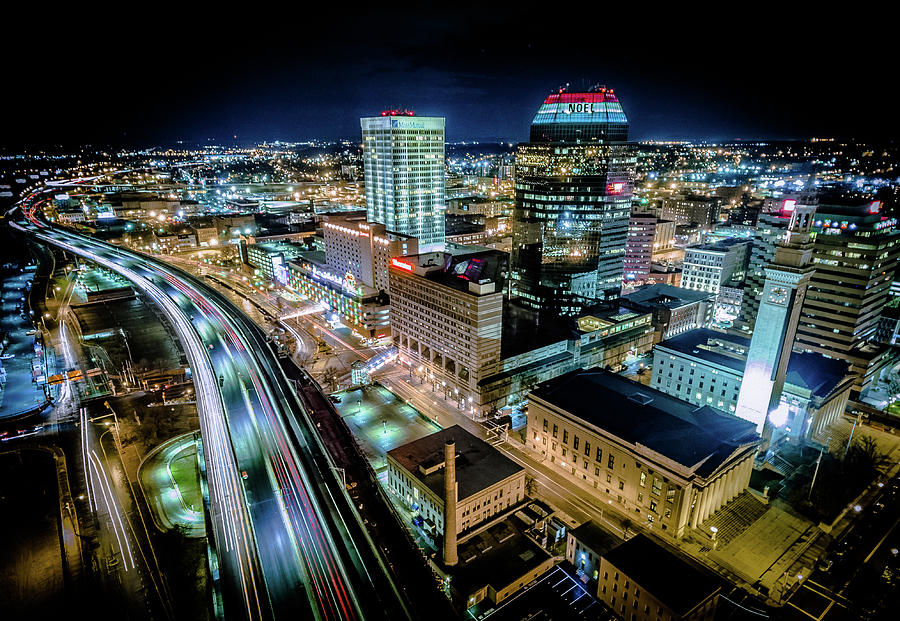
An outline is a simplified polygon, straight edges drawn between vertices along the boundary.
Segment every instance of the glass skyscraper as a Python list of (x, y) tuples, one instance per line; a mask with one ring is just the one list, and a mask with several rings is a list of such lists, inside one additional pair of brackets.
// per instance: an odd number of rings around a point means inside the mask
[(572, 315), (601, 299), (610, 299), (619, 296), (623, 275), (623, 264), (630, 214), (635, 156), (627, 145), (628, 121), (612, 89), (597, 85), (584, 93), (562, 89), (548, 96), (533, 119), (529, 142), (519, 144), (516, 159), (514, 220), (510, 294), (528, 307), (555, 314)]
[(382, 112), (382, 116), (361, 118), (367, 214), (368, 221), (382, 223), (390, 231), (419, 238), (419, 252), (443, 250), (445, 238), (445, 119), (437, 117), (419, 117), (405, 111), (390, 110)]

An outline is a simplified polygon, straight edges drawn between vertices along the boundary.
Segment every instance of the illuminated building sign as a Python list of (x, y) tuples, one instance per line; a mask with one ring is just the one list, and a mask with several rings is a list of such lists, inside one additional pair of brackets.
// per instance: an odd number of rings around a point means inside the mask
[(408, 272), (412, 272), (413, 268), (411, 264), (401, 261), (396, 258), (391, 258), (391, 264), (395, 267)]
[(868, 213), (872, 214), (876, 214), (880, 212), (882, 204), (882, 201), (872, 201), (868, 206)]
[(604, 88), (596, 92), (575, 93), (565, 92), (552, 94), (546, 98), (534, 119), (532, 124), (568, 122), (594, 122), (598, 120), (626, 123), (625, 115), (619, 102), (612, 89)]
[(616, 182), (607, 184), (606, 191), (606, 195), (619, 195), (623, 193), (625, 189), (626, 185), (624, 182)]
[(797, 201), (794, 199), (787, 199), (783, 201), (782, 212), (787, 213), (793, 212), (796, 206)]

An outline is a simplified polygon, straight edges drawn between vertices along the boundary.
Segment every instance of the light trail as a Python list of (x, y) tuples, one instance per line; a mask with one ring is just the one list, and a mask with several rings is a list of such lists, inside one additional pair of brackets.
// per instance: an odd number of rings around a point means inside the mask
[[(223, 575), (240, 591), (245, 618), (272, 618), (276, 610), (296, 613), (295, 592), (303, 584), (312, 617), (323, 619), (363, 619), (362, 604), (376, 617), (396, 618), (409, 616), (403, 601), (391, 601), (389, 607), (375, 586), (337, 502), (348, 503), (345, 490), (336, 500), (331, 488), (341, 487), (315, 430), (262, 336), (215, 291), (166, 265), (143, 256), (57, 228), (48, 228), (35, 216), (36, 204), (25, 204), (22, 211), (29, 225), (11, 223), (14, 228), (121, 274), (158, 306), (172, 323), (183, 344), (193, 372), (210, 500), (210, 521)], [(386, 597), (400, 596), (397, 587), (389, 582)], [(259, 461), (260, 467), (242, 471), (241, 466)], [(367, 590), (366, 600), (359, 600), (359, 586)], [(348, 575), (348, 566), (357, 570), (352, 583)], [(284, 555), (286, 548), (294, 550), (294, 561)], [(386, 607), (405, 612), (392, 617)], [(335, 537), (339, 537), (344, 547), (340, 553)], [(274, 587), (279, 601), (273, 602)]]

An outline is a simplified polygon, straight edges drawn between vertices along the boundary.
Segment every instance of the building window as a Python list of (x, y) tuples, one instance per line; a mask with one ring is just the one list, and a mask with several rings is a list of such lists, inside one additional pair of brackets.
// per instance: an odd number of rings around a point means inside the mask
[(558, 425), (556, 424), (554, 424), (552, 434), (554, 438), (557, 438), (558, 436)]
[(646, 473), (642, 472), (640, 474), (640, 486), (645, 488), (646, 484)]
[(661, 492), (662, 486), (662, 480), (657, 477), (653, 477), (652, 492), (655, 495), (659, 496)]
[(596, 461), (601, 462), (602, 462), (602, 452), (601, 448), (597, 447), (596, 452), (596, 458), (595, 456)]
[(667, 490), (666, 501), (669, 503), (674, 503), (676, 491), (675, 493), (675, 491), (676, 490), (671, 488)]
[(576, 451), (579, 449), (579, 439), (577, 435), (576, 434), (573, 438), (573, 450)]
[(547, 419), (545, 417), (543, 420), (543, 431), (546, 432), (548, 431), (549, 423)]
[(608, 456), (608, 466), (609, 470), (614, 468), (615, 460), (614, 455), (610, 454)]
[(619, 490), (624, 490), (624, 481), (620, 480), (619, 479), (618, 485)]
[(643, 492), (639, 492), (637, 496), (638, 502), (643, 502)]
[(568, 442), (568, 432), (567, 430), (563, 430), (563, 441), (562, 439), (563, 444), (567, 444)]
[(590, 456), (590, 444), (589, 442), (585, 442), (584, 453), (585, 456)]
[(654, 512), (657, 512), (657, 502), (653, 500), (651, 500), (650, 503), (650, 510)]

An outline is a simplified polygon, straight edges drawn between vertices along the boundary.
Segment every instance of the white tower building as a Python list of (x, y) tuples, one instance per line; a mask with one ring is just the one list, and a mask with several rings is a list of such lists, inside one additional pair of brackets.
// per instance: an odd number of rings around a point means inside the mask
[(367, 214), (368, 221), (384, 224), (389, 231), (419, 238), (418, 252), (443, 251), (445, 241), (445, 119), (437, 117), (418, 117), (407, 111), (387, 110), (380, 116), (361, 119)]
[(762, 432), (768, 418), (776, 425), (782, 424), (780, 413), (772, 411), (779, 405), (787, 368), (797, 330), (799, 316), (808, 284), (814, 269), (811, 260), (813, 245), (809, 236), (815, 206), (798, 206), (793, 212), (788, 230), (782, 243), (777, 247), (774, 259), (765, 269), (766, 277), (736, 409), (737, 415), (756, 424), (758, 434)]

